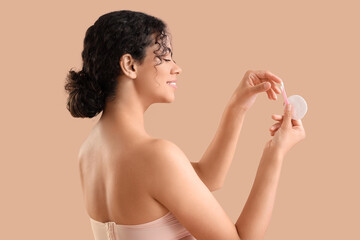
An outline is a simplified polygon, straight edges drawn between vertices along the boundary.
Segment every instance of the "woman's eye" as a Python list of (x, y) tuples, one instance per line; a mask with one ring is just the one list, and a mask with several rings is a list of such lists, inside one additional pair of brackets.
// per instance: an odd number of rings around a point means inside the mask
[(176, 64), (175, 60), (167, 59), (163, 59), (167, 62), (172, 61)]

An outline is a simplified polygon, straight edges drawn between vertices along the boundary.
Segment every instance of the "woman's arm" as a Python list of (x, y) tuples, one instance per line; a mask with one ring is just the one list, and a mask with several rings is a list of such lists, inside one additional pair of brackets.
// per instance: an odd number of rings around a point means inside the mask
[(222, 116), (219, 126), (215, 135), (209, 146), (203, 155), (199, 162), (193, 162), (192, 164), (196, 172), (200, 178), (212, 192), (222, 187), (229, 168), (231, 164), (236, 148), (238, 140), (243, 123), (246, 111), (252, 106), (258, 93), (265, 92), (267, 93), (269, 99), (276, 100), (276, 94), (281, 93), (275, 83), (281, 83), (281, 79), (267, 71), (247, 71), (239, 85), (232, 96)]
[(266, 144), (258, 169), (254, 183), (247, 201), (236, 223), (239, 236), (247, 236), (243, 239), (263, 239), (267, 228), (269, 224), (273, 208), (284, 156), (294, 145), (305, 138), (305, 133), (301, 120), (292, 120), (292, 106), (287, 104), (283, 116), (273, 115), (273, 119), (280, 122), (274, 124), (270, 129), (271, 136), (275, 136)]
[(239, 236), (246, 236), (246, 239), (263, 239), (271, 218), (273, 208), (275, 200), (276, 192), (280, 176), (282, 166), (283, 158), (278, 155), (272, 153), (265, 150), (261, 159), (255, 179), (249, 196), (241, 214), (235, 224), (238, 230)]
[(209, 189), (210, 191), (214, 191), (222, 187), (226, 176), (234, 155), (238, 140), (245, 116), (246, 111), (243, 109), (236, 108), (234, 104), (230, 102), (225, 109), (215, 136), (199, 162), (192, 162), (193, 167), (201, 179)]

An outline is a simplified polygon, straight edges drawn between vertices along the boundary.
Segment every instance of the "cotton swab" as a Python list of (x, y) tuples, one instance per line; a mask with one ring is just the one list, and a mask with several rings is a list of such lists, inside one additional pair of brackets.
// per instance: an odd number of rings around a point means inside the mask
[(285, 90), (283, 82), (281, 82), (281, 88), (283, 97), (286, 105), (289, 104), (287, 96)]

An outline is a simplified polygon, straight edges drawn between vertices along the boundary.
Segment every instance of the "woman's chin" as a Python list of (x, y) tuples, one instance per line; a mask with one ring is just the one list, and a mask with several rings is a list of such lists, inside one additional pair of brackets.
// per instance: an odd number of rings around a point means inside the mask
[(171, 103), (175, 101), (175, 93), (173, 92), (169, 94), (168, 92), (164, 97), (163, 100), (164, 103)]
[(163, 103), (173, 103), (175, 101), (175, 97), (171, 98), (169, 98), (164, 101)]

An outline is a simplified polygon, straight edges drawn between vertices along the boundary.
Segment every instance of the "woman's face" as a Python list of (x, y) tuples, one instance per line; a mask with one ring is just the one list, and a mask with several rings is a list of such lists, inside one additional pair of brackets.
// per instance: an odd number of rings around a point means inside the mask
[(177, 86), (169, 84), (169, 81), (177, 82), (177, 75), (181, 73), (182, 69), (173, 61), (172, 56), (172, 48), (168, 43), (168, 51), (166, 55), (162, 58), (162, 62), (160, 65), (160, 59), (156, 57), (154, 52), (159, 48), (159, 44), (155, 44), (152, 46), (147, 48), (146, 52), (146, 56), (144, 60), (143, 64), (138, 67), (139, 71), (135, 83), (140, 96), (145, 97), (145, 101), (153, 103), (166, 103), (173, 102), (175, 97), (175, 93)]

